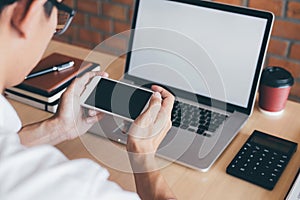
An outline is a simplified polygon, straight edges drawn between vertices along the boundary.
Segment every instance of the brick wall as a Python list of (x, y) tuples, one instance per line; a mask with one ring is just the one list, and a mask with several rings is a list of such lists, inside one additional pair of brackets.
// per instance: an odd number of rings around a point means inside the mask
[[(300, 4), (299, 0), (214, 0), (219, 2), (245, 6), (272, 11), (276, 17), (267, 56), (266, 65), (281, 66), (285, 68), (291, 72), (296, 80), (295, 84), (292, 88), (290, 98), (300, 102)], [(77, 10), (78, 12), (70, 28), (64, 35), (56, 39), (88, 48), (93, 48), (101, 42), (111, 36), (124, 31), (130, 29), (134, 0), (65, 0), (64, 2)], [(126, 49), (126, 44), (128, 37), (121, 36), (116, 38), (104, 49), (110, 53), (117, 53)]]

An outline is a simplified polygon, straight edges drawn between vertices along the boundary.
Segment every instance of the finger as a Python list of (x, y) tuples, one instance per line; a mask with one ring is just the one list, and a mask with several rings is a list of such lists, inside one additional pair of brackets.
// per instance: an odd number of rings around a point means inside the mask
[(172, 113), (170, 112), (172, 111), (175, 98), (174, 97), (170, 92), (163, 88), (159, 86), (155, 85), (154, 84), (151, 88), (153, 91), (161, 93), (162, 98), (163, 100), (162, 104), (162, 108), (166, 109), (166, 112)]
[(96, 115), (101, 113), (101, 112), (93, 109), (89, 109), (88, 111), (88, 115), (92, 117), (92, 116), (96, 116)]
[(86, 118), (86, 122), (89, 124), (93, 124), (99, 121), (103, 118), (105, 114), (103, 113), (99, 113), (94, 116), (88, 117)]
[(80, 96), (84, 90), (86, 86), (91, 80), (93, 78), (96, 76), (99, 76), (108, 77), (108, 73), (104, 72), (96, 71), (91, 71), (84, 74), (84, 75), (75, 79), (69, 87), (70, 89), (71, 87), (70, 91), (73, 91), (75, 95), (76, 95)]
[(144, 127), (148, 126), (152, 123), (153, 123), (156, 118), (159, 111), (161, 107), (161, 101), (162, 101), (160, 93), (156, 92), (152, 95), (152, 96), (150, 100), (149, 105), (145, 112), (142, 113), (134, 122), (134, 124), (138, 125), (142, 127)]

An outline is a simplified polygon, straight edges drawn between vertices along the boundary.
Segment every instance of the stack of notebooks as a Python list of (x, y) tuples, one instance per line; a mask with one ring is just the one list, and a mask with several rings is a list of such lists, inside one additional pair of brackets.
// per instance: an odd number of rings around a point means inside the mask
[(100, 70), (99, 64), (85, 61), (79, 59), (56, 53), (54, 53), (40, 61), (30, 74), (42, 71), (46, 69), (51, 69), (52, 67), (61, 65), (63, 63), (75, 63), (72, 67), (59, 71), (54, 71), (50, 72), (34, 77), (26, 79), (20, 84), (14, 87), (6, 89), (5, 93), (7, 97), (24, 103), (43, 110), (51, 112), (56, 112), (58, 105), (59, 100), (62, 94), (66, 89), (69, 84), (77, 77), (88, 71), (95, 70)]

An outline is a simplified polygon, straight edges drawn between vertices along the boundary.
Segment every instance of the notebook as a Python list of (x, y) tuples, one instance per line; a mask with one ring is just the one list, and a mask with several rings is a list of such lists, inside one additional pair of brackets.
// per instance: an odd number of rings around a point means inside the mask
[(60, 71), (54, 72), (49, 73), (29, 79), (25, 80), (20, 84), (14, 87), (8, 88), (5, 93), (11, 93), (17, 95), (35, 99), (39, 101), (50, 103), (58, 100), (66, 88), (71, 82), (77, 76), (91, 70), (100, 68), (98, 63), (87, 62), (80, 59), (57, 53), (53, 53), (40, 61), (34, 69), (30, 73), (39, 71), (64, 63), (71, 61), (74, 61), (74, 66), (68, 69)]
[(88, 71), (93, 70), (100, 70), (99, 64), (90, 62), (84, 62), (83, 60), (72, 57), (58, 53), (53, 53), (40, 61), (31, 73), (35, 72), (55, 66), (64, 63), (71, 61), (74, 61), (74, 66), (68, 69), (60, 71), (52, 72), (39, 76), (29, 79), (25, 80), (20, 84), (14, 87), (8, 88), (5, 91), (5, 95), (9, 98), (49, 112), (55, 113), (58, 107), (59, 100), (61, 96), (73, 79), (82, 74)]
[(99, 64), (84, 61), (80, 59), (72, 57), (57, 53), (54, 53), (41, 60), (34, 69), (30, 73), (36, 72), (50, 67), (71, 61), (74, 61), (74, 66), (68, 69), (57, 72), (48, 73), (43, 75), (32, 78), (24, 81), (19, 85), (15, 87), (21, 89), (48, 97), (53, 95), (59, 92), (63, 89), (78, 75), (82, 74), (87, 71), (89, 71), (99, 66)]
[[(137, 0), (133, 19), (131, 36), (123, 81), (138, 85), (147, 86), (154, 84), (161, 85), (171, 91), (177, 97), (172, 112), (172, 127), (162, 142), (156, 155), (201, 171), (207, 172), (238, 133), (252, 113), (256, 93), (273, 23), (273, 14), (269, 12), (205, 1), (195, 0)], [(93, 127), (90, 131), (94, 133), (122, 143), (126, 143), (126, 135), (121, 133), (122, 125), (110, 116), (106, 116), (101, 122)]]

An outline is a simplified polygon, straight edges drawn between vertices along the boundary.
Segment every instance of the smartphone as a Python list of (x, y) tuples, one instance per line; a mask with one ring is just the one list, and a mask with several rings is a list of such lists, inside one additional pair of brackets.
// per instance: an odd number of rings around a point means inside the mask
[(95, 76), (90, 82), (81, 96), (81, 105), (86, 108), (92, 109), (117, 116), (122, 118), (128, 121), (133, 121), (148, 107), (150, 99), (153, 93), (151, 90), (117, 81), (112, 79)]

